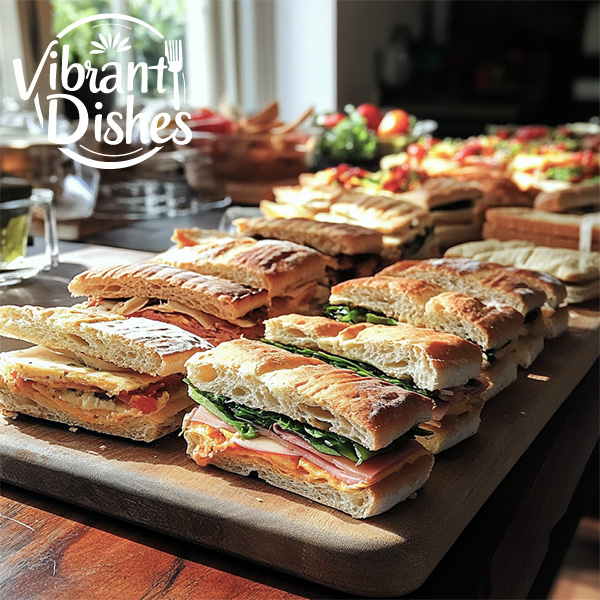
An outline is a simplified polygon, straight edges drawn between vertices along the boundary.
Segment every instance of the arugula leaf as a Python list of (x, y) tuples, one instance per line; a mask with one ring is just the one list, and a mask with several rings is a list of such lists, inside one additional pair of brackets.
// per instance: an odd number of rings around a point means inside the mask
[(252, 439), (259, 436), (258, 430), (250, 424), (236, 419), (234, 414), (227, 406), (225, 402), (226, 397), (222, 396), (215, 396), (206, 392), (201, 392), (194, 387), (189, 380), (184, 378), (184, 380), (188, 386), (189, 395), (195, 401), (230, 425), (236, 428), (244, 439)]
[(358, 466), (365, 460), (382, 453), (389, 451), (414, 435), (428, 435), (428, 433), (414, 433), (426, 431), (416, 427), (404, 434), (385, 448), (375, 451), (370, 450), (359, 443), (329, 431), (318, 429), (286, 416), (270, 411), (266, 411), (243, 406), (222, 395), (217, 395), (204, 391), (198, 390), (188, 379), (184, 379), (189, 389), (190, 397), (227, 423), (236, 428), (244, 439), (251, 439), (260, 435), (256, 427), (268, 429), (277, 424), (283, 429), (299, 435), (314, 448), (319, 451), (330, 455), (342, 456), (354, 462)]
[(396, 325), (399, 323), (394, 319), (386, 316), (380, 313), (373, 312), (366, 308), (362, 307), (356, 307), (352, 308), (346, 305), (336, 305), (326, 304), (323, 309), (324, 316), (343, 322), (350, 323), (359, 323), (366, 322), (375, 324)]
[(316, 358), (335, 367), (352, 370), (359, 375), (365, 377), (373, 377), (381, 379), (410, 391), (429, 397), (433, 397), (436, 395), (426, 390), (417, 388), (412, 382), (395, 378), (387, 374), (375, 367), (369, 364), (364, 362), (335, 355), (322, 350), (315, 350), (307, 348), (302, 348), (265, 339), (262, 339), (263, 342), (300, 355)]

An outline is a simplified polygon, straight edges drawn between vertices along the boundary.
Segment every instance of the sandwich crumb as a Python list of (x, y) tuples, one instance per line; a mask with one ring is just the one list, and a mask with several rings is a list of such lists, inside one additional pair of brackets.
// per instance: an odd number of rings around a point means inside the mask
[(526, 415), (527, 413), (524, 411), (520, 411), (521, 416), (522, 415)]
[(69, 431), (74, 433), (79, 431), (77, 430), (80, 428), (76, 427), (69, 427)]
[(102, 451), (106, 450), (107, 446), (106, 448), (106, 445), (101, 445), (100, 444), (99, 449)]
[(414, 492), (408, 497), (411, 500), (416, 500), (417, 498), (417, 494), (418, 493)]
[(263, 502), (263, 499), (258, 497), (254, 498), (259, 502)]

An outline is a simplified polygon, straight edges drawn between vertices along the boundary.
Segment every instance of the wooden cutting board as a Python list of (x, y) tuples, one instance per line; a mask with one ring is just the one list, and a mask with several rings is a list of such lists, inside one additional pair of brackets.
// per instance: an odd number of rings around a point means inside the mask
[[(548, 341), (544, 350), (529, 370), (520, 372), (518, 381), (486, 405), (479, 434), (438, 457), (430, 479), (414, 500), (408, 500), (380, 516), (361, 521), (250, 478), (243, 478), (211, 468), (201, 469), (186, 456), (184, 440), (176, 435), (145, 445), (22, 417), (0, 425), (0, 476), (2, 480), (130, 521), (180, 538), (207, 546), (349, 593), (371, 596), (395, 596), (410, 593), (421, 585), (480, 508), (599, 356), (598, 329), (600, 320), (597, 310), (572, 309), (569, 330), (558, 339)], [(588, 422), (597, 431), (597, 411)]]

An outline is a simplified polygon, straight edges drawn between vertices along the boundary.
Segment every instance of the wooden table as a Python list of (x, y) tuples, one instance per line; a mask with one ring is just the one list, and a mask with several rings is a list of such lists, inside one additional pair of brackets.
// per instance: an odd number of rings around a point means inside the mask
[[(209, 549), (101, 514), (105, 507), (96, 504), (94, 512), (41, 494), (3, 483), (0, 512), (0, 597), (26, 598), (349, 598), (351, 594), (325, 587)], [(587, 364), (575, 364), (561, 354), (562, 344), (557, 343), (545, 363), (540, 356), (530, 374), (543, 378), (555, 371), (567, 376), (572, 371), (581, 382), (563, 403), (562, 399), (551, 418), (514, 462), (477, 510), (456, 533), (453, 543), (421, 586), (407, 595), (416, 598), (440, 598), (461, 597), (520, 598), (532, 591), (532, 597), (543, 597), (591, 489), (595, 489), (593, 462), (584, 472), (598, 438), (598, 365), (590, 366), (598, 355), (597, 342), (585, 352)], [(443, 473), (464, 472), (465, 461), (472, 460), (487, 486), (485, 470), (477, 461), (495, 443), (486, 424), (477, 440), (460, 446), (440, 458), (429, 484), (428, 492), (453, 488), (459, 506), (469, 506), (468, 498), (461, 498), (460, 481), (445, 485)], [(114, 256), (84, 248), (69, 256), (48, 282), (35, 282), (4, 295), (1, 302), (32, 302), (32, 296), (38, 295), (37, 303), (48, 305), (65, 303), (65, 295), (55, 292), (57, 283), (67, 281), (80, 264), (91, 261), (113, 261)], [(515, 400), (508, 393), (488, 405), (496, 420), (510, 419)], [(374, 565), (367, 553), (363, 564), (366, 579), (377, 571), (388, 574), (390, 565)], [(4, 456), (3, 471), (12, 482), (21, 476), (11, 471), (15, 463)], [(573, 354), (579, 351), (576, 340), (564, 339), (564, 351)], [(579, 317), (598, 321), (598, 311), (584, 308)], [(453, 522), (461, 522), (450, 497), (445, 499)], [(436, 512), (437, 523), (423, 523), (423, 527), (449, 529)], [(57, 497), (69, 497), (67, 479), (65, 488), (51, 491)], [(30, 490), (42, 486), (41, 482), (23, 476)], [(297, 502), (297, 514), (311, 516), (303, 502)], [(144, 520), (137, 514), (123, 512), (122, 516), (138, 523)], [(523, 421), (535, 428), (535, 415), (522, 414)], [(537, 383), (535, 377), (520, 383), (531, 389)], [(521, 412), (545, 409), (538, 403)], [(502, 455), (489, 463), (503, 464)], [(239, 539), (239, 544), (248, 545), (252, 540)], [(554, 390), (548, 389), (548, 400), (552, 401)], [(108, 512), (115, 513), (116, 499)], [(330, 562), (336, 565), (336, 556), (331, 555)], [(420, 501), (427, 503), (427, 491)], [(339, 521), (342, 529), (349, 524)]]

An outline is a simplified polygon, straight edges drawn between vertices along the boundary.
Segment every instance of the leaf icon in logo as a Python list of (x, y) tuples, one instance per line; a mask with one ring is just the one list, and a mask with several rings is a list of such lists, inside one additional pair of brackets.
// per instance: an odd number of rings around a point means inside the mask
[(120, 33), (117, 33), (114, 38), (110, 32), (107, 39), (103, 34), (99, 34), (99, 42), (91, 40), (91, 44), (96, 48), (90, 51), (90, 54), (101, 54), (113, 48), (116, 52), (122, 52), (130, 49), (131, 45), (126, 45), (130, 38), (128, 37), (120, 41)]

